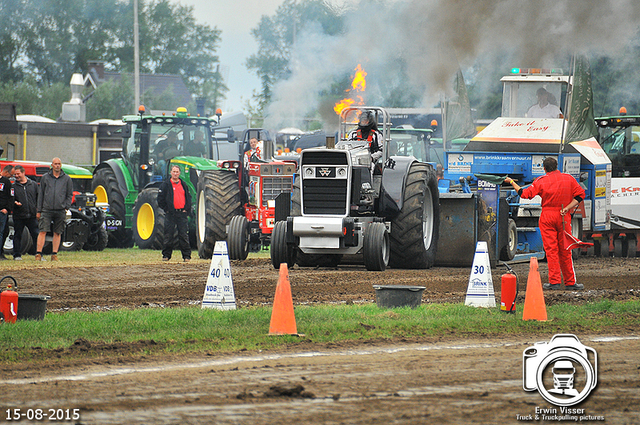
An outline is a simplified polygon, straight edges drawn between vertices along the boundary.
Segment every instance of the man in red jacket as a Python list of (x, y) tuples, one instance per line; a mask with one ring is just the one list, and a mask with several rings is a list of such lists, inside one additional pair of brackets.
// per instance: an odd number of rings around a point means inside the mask
[(521, 198), (530, 199), (539, 194), (542, 199), (542, 211), (539, 220), (539, 224), (548, 265), (549, 282), (543, 285), (544, 289), (561, 289), (562, 278), (564, 278), (565, 288), (573, 290), (580, 290), (584, 288), (584, 284), (577, 284), (570, 250), (565, 249), (565, 231), (571, 234), (571, 215), (567, 213), (577, 206), (585, 198), (585, 192), (573, 176), (557, 171), (557, 160), (553, 157), (548, 157), (542, 162), (546, 174), (538, 178), (529, 186), (523, 189), (510, 177), (505, 178), (505, 182), (511, 184)]
[(158, 206), (165, 211), (164, 226), (164, 242), (162, 251), (163, 261), (169, 261), (172, 255), (174, 240), (174, 233), (177, 227), (179, 245), (184, 262), (191, 261), (191, 250), (189, 242), (188, 223), (188, 217), (191, 210), (191, 198), (186, 185), (180, 178), (181, 171), (177, 165), (172, 165), (170, 179), (164, 181), (161, 185), (158, 192)]

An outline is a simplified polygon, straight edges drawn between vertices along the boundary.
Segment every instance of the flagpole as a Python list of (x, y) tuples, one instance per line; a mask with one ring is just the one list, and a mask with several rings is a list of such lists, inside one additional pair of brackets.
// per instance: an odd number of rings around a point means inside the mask
[(134, 114), (138, 113), (138, 108), (140, 104), (140, 86), (139, 49), (139, 33), (138, 10), (138, 0), (134, 0)]
[(569, 77), (568, 92), (565, 101), (565, 109), (566, 117), (563, 117), (559, 153), (560, 155), (564, 151), (565, 137), (566, 124), (570, 118), (570, 115), (574, 112), (569, 109), (572, 103), (573, 91), (573, 85), (575, 80), (574, 76), (575, 70), (575, 65), (576, 55), (574, 54), (571, 61), (570, 68)]

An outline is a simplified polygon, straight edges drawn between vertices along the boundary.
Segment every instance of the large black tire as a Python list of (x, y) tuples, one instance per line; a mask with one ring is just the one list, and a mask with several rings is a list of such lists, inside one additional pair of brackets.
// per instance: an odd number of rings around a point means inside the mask
[(87, 243), (84, 244), (84, 250), (87, 251), (104, 251), (104, 250), (109, 242), (109, 234), (104, 227), (100, 226), (97, 232), (92, 233), (94, 234), (89, 235), (89, 239), (87, 239)]
[(402, 211), (392, 220), (390, 240), (391, 250), (389, 265), (394, 268), (423, 269), (432, 267), (435, 261), (437, 245), (439, 234), (439, 196), (435, 172), (430, 165), (416, 162), (410, 168), (405, 183)]
[(595, 251), (595, 255), (599, 257), (604, 257), (606, 258), (610, 256), (610, 251), (609, 240), (607, 236), (606, 238), (600, 239), (595, 240), (594, 243)]
[(500, 259), (504, 261), (511, 261), (515, 257), (517, 249), (518, 238), (517, 231), (517, 227), (515, 221), (512, 219), (508, 219), (507, 232), (507, 244), (502, 248), (501, 252)]
[(376, 222), (369, 225), (364, 236), (363, 247), (364, 261), (366, 269), (370, 271), (384, 271), (388, 265), (390, 252), (389, 235), (385, 226), (383, 223)]
[[(126, 223), (126, 210), (124, 196), (119, 190), (119, 186), (114, 172), (110, 168), (106, 167), (96, 171), (93, 177), (92, 186), (92, 192), (97, 195), (97, 202), (106, 202), (109, 204), (110, 214), (124, 223)], [(121, 230), (113, 231), (108, 239), (108, 246), (113, 247), (131, 247), (133, 244), (132, 232), (128, 229), (122, 228)]]
[(82, 250), (90, 230), (90, 226), (88, 222), (84, 221), (80, 221), (77, 219), (69, 219), (65, 221), (65, 229), (58, 250), (61, 251), (78, 251)]
[(59, 251), (81, 251), (84, 246), (84, 244), (76, 241), (61, 241), (59, 248)]
[(229, 225), (229, 233), (227, 238), (228, 244), (229, 258), (232, 260), (246, 260), (249, 250), (249, 228), (247, 220), (244, 216), (239, 215), (233, 217)]
[(275, 269), (279, 269), (281, 263), (286, 263), (290, 269), (295, 264), (296, 258), (296, 248), (288, 245), (286, 242), (286, 238), (287, 222), (283, 221), (277, 221), (274, 226), (271, 237), (271, 242), (270, 253), (272, 264)]
[[(9, 227), (9, 232), (8, 236), (5, 240), (4, 244), (3, 251), (5, 255), (14, 255), (13, 249), (14, 233), (14, 228), (11, 218), (7, 224)], [(22, 238), (21, 255), (28, 253), (34, 246), (33, 240), (31, 236), (27, 227), (23, 228)]]
[[(161, 250), (163, 247), (164, 233), (164, 224), (165, 212), (159, 208), (157, 200), (158, 188), (149, 188), (140, 192), (136, 199), (133, 211), (133, 232), (135, 244), (142, 249), (152, 249)], [(177, 239), (177, 232), (174, 232), (174, 247)]]
[(198, 252), (201, 259), (211, 259), (216, 241), (226, 240), (226, 226), (233, 216), (242, 214), (240, 191), (237, 175), (233, 172), (220, 170), (218, 171), (205, 171), (199, 176), (197, 188), (196, 225)]

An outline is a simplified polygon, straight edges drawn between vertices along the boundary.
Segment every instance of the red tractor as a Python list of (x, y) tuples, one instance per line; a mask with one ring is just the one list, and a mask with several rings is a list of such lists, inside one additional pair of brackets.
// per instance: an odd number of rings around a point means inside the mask
[[(242, 260), (246, 259), (248, 252), (255, 252), (270, 245), (270, 237), (275, 224), (275, 200), (278, 195), (285, 192), (289, 197), (292, 191), (294, 175), (298, 166), (295, 161), (267, 160), (273, 157), (274, 149), (274, 143), (266, 129), (248, 129), (243, 134), (242, 141), (239, 145), (240, 162), (239, 169), (241, 193), (244, 215), (233, 216), (227, 228), (227, 236), (229, 259)], [(259, 147), (252, 150), (250, 141), (253, 137), (259, 141)]]

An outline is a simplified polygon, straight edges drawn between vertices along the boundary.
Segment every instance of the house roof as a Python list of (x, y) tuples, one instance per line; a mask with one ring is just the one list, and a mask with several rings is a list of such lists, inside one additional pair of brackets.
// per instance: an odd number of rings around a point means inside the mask
[[(192, 97), (181, 76), (177, 75), (163, 74), (140, 74), (140, 92), (143, 97), (145, 92), (151, 91), (154, 96), (159, 96), (168, 89), (172, 90), (178, 102), (179, 106), (186, 106), (191, 102)], [(105, 71), (104, 73), (105, 81), (110, 79), (118, 81), (123, 77), (121, 73)]]

